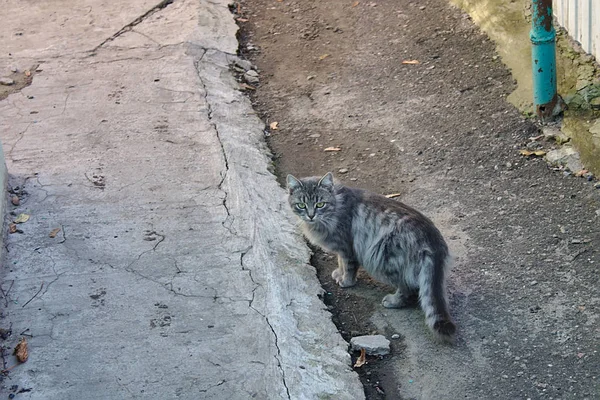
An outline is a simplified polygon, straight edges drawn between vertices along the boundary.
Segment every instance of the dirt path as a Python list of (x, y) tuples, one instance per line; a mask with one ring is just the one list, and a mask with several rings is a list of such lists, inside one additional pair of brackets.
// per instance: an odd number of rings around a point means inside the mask
[[(468, 17), (442, 0), (302, 1), (243, 0), (239, 4), (245, 55), (259, 65), (261, 82), (252, 100), (267, 122), (278, 122), (278, 129), (270, 132), (269, 142), (275, 154), (280, 174), (319, 175), (332, 170), (343, 182), (382, 193), (401, 193), (400, 199), (429, 215), (440, 226), (457, 258), (449, 282), (451, 304), (460, 332), (454, 348), (433, 343), (418, 309), (384, 310), (379, 300), (389, 289), (363, 275), (355, 288), (341, 290), (333, 286), (329, 275), (334, 265), (332, 257), (317, 251), (314, 259), (337, 325), (345, 338), (376, 331), (387, 335), (400, 334), (393, 342), (393, 355), (372, 361), (360, 371), (369, 399), (547, 398), (590, 399), (599, 397), (600, 353), (599, 288), (600, 192), (582, 178), (567, 177), (548, 169), (543, 160), (522, 158), (517, 151), (525, 146), (550, 149), (551, 142), (529, 140), (539, 135), (537, 126), (521, 117), (504, 99), (513, 87), (512, 78), (494, 52), (494, 46), (472, 23)], [(327, 147), (339, 147), (340, 151), (326, 152)]]

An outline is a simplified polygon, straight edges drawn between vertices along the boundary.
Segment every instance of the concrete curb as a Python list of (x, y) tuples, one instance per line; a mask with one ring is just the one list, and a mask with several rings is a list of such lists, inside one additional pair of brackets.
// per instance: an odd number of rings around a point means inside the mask
[(7, 232), (5, 228), (6, 213), (8, 202), (7, 188), (8, 180), (8, 176), (2, 144), (0, 142), (0, 240), (2, 245), (0, 247), (0, 265), (1, 265), (5, 255), (5, 245), (4, 247), (5, 240), (5, 236)]

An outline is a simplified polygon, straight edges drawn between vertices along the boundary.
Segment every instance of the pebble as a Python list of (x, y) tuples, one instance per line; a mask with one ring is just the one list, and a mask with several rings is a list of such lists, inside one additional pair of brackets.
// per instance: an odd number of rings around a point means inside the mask
[(344, 174), (350, 171), (346, 168), (342, 168), (341, 170), (340, 168), (338, 172), (342, 174)]
[(398, 334), (394, 334), (390, 337), (392, 337), (392, 339), (399, 339), (400, 337), (400, 335)]
[(596, 182), (594, 185), (595, 188), (600, 189), (600, 182)]
[(253, 67), (252, 63), (249, 61), (237, 58), (235, 58), (234, 61), (235, 65), (236, 65), (241, 68), (245, 71), (248, 71), (252, 69)]
[(20, 204), (20, 200), (18, 196), (16, 196), (16, 195), (12, 197), (11, 201), (13, 205), (18, 206)]
[(0, 78), (0, 84), (2, 85), (9, 86), (14, 84), (16, 82), (13, 79), (5, 77), (1, 77), (3, 78)]
[(390, 341), (382, 335), (367, 335), (363, 336), (353, 337), (350, 342), (353, 350), (357, 351), (365, 348), (366, 353), (370, 355), (385, 355), (390, 353)]
[(312, 134), (308, 137), (313, 138), (318, 138), (322, 136), (319, 134)]
[(18, 72), (18, 70), (15, 66), (11, 66), (10, 69), (10, 71), (14, 73)]
[(248, 70), (246, 73), (246, 75), (254, 77), (258, 77), (258, 72), (254, 70)]
[(254, 84), (259, 83), (259, 78), (256, 76), (250, 74), (250, 72), (256, 72), (254, 71), (249, 71), (244, 74), (244, 79), (249, 83)]

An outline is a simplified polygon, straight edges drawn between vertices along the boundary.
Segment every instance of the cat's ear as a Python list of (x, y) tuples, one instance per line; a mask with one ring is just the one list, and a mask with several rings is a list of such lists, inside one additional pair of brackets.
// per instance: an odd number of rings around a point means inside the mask
[(329, 190), (333, 189), (334, 185), (332, 172), (328, 172), (326, 175), (321, 178), (318, 184), (318, 186), (325, 188)]
[(303, 187), (302, 183), (296, 178), (292, 175), (288, 174), (286, 179), (287, 183), (288, 190), (290, 194), (297, 189)]

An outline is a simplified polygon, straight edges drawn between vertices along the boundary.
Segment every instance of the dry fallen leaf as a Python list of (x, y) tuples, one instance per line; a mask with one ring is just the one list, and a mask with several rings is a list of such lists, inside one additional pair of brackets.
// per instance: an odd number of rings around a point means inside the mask
[(236, 18), (236, 21), (241, 22), (247, 22), (250, 21), (246, 18)]
[(356, 361), (354, 365), (354, 368), (358, 368), (362, 366), (366, 363), (366, 351), (363, 347), (363, 349), (361, 349), (361, 353), (359, 357)]
[(245, 90), (256, 90), (256, 88), (255, 87), (245, 83), (241, 83), (240, 85), (240, 89)]
[(270, 124), (270, 129), (273, 130), (278, 130), (278, 122), (275, 121)]
[(337, 147), (328, 147), (323, 150), (326, 152), (336, 152), (341, 151), (341, 148)]
[(323, 60), (328, 57), (329, 57), (329, 54), (324, 54), (320, 56), (319, 59), (319, 60)]
[(384, 196), (388, 198), (393, 198), (401, 196), (401, 193), (395, 193), (386, 195)]
[(22, 337), (19, 342), (15, 347), (13, 354), (14, 354), (19, 362), (23, 363), (27, 361), (28, 357), (28, 351), (26, 338)]
[(533, 156), (531, 155), (538, 156), (544, 156), (546, 153), (546, 151), (540, 150), (532, 151), (524, 149), (522, 149), (521, 151), (520, 149), (520, 154), (524, 156)]
[(22, 213), (18, 215), (14, 221), (14, 223), (20, 224), (28, 221), (30, 217), (30, 215)]
[(49, 234), (50, 239), (51, 238), (55, 238), (57, 234), (61, 231), (61, 228), (57, 228), (53, 229)]
[(588, 173), (588, 170), (584, 169), (581, 170), (575, 173), (575, 176), (578, 177), (584, 176), (584, 175)]
[(31, 72), (28, 70), (27, 69), (24, 73), (26, 77), (27, 75), (27, 77), (31, 76)]
[(17, 228), (16, 224), (12, 223), (10, 224), (9, 225), (9, 233), (11, 234), (16, 233), (18, 229)]
[(402, 61), (402, 64), (407, 64), (414, 65), (419, 64), (421, 63), (417, 60), (406, 60)]
[(352, 7), (355, 7), (359, 5), (359, 1), (355, 1), (352, 5)]

